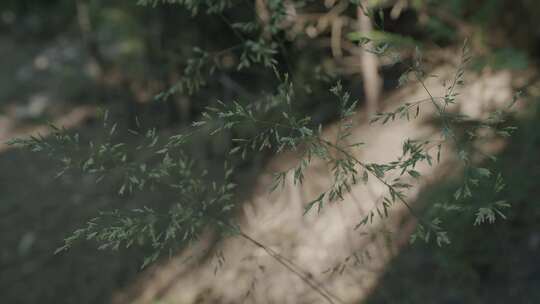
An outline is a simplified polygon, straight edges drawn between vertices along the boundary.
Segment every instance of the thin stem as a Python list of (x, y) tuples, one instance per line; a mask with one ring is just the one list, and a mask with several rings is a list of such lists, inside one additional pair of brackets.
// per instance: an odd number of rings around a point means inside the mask
[(345, 303), (340, 299), (331, 293), (322, 286), (322, 284), (314, 280), (313, 278), (306, 274), (301, 270), (295, 269), (296, 265), (292, 262), (270, 248), (241, 231), (240, 230), (239, 235), (256, 246), (262, 249), (271, 257), (298, 277), (311, 288), (325, 299), (329, 303), (333, 304), (337, 302), (333, 301), (335, 300), (340, 303)]

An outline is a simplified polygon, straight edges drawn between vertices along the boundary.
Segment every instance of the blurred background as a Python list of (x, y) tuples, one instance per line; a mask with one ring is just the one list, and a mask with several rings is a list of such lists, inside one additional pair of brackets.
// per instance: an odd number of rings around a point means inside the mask
[[(255, 11), (249, 3), (232, 11), (225, 11), (222, 18), (204, 14), (194, 15), (175, 2), (141, 7), (135, 1), (73, 0), (3, 0), (0, 7), (0, 303), (110, 303), (115, 292), (129, 287), (141, 273), (140, 264), (147, 251), (137, 248), (98, 252), (94, 243), (82, 243), (60, 255), (53, 254), (67, 236), (101, 211), (145, 204), (169, 204), (172, 198), (147, 192), (133, 197), (118, 197), (114, 182), (96, 185), (93, 179), (72, 173), (56, 178), (59, 166), (44, 155), (35, 154), (3, 144), (10, 138), (48, 132), (47, 123), (52, 123), (80, 133), (85, 140), (104, 136), (100, 117), (106, 108), (122, 130), (155, 128), (164, 136), (183, 130), (199, 118), (203, 109), (219, 100), (248, 102), (273, 89), (277, 83), (272, 71), (254, 67), (236, 71), (240, 58), (232, 53), (219, 57), (221, 69), (203, 77), (201, 90), (178, 92), (164, 98), (154, 98), (181, 82), (186, 73), (187, 59), (199, 55), (193, 46), (216, 52), (230, 47), (237, 34), (227, 26), (229, 19), (251, 18)], [(497, 166), (508, 179), (505, 193), (513, 205), (507, 220), (492, 226), (472, 227), (471, 219), (458, 216), (446, 219), (454, 236), (452, 245), (444, 249), (422, 244), (407, 246), (389, 265), (367, 303), (540, 303), (540, 132), (540, 114), (537, 104), (540, 88), (532, 81), (521, 85), (527, 101), (527, 114), (515, 120), (518, 130), (500, 154)], [(469, 69), (476, 71), (508, 71), (530, 75), (536, 82), (540, 47), (540, 3), (535, 0), (395, 0), (369, 3), (379, 12), (375, 17), (378, 28), (369, 30), (403, 48), (400, 54), (403, 61), (411, 60), (411, 44), (423, 46), (428, 69), (457, 57), (455, 50), (468, 38), (474, 57)], [(385, 95), (397, 90), (404, 65), (391, 59), (381, 59), (376, 64), (377, 87), (371, 86), (368, 72), (349, 64), (355, 55), (339, 54), (328, 33), (333, 30), (317, 21), (294, 27), (281, 37), (276, 56), (281, 70), (291, 75), (297, 83), (310, 84), (342, 77), (344, 84), (366, 109), (370, 98), (383, 107)], [(300, 113), (311, 116), (316, 123), (329, 124), (337, 119), (337, 105), (328, 102), (328, 87), (321, 85), (296, 96), (293, 107)], [(189, 148), (208, 167), (223, 165), (229, 148), (229, 137), (199, 137)], [(263, 152), (238, 161), (235, 179), (247, 196), (253, 179), (272, 156)], [(429, 202), (451, 195), (457, 180), (423, 189), (419, 200)], [(331, 11), (341, 5), (341, 1), (308, 1), (303, 10), (313, 14)], [(135, 148), (139, 139), (124, 132), (118, 136)], [(344, 7), (339, 14), (354, 15), (354, 7)]]

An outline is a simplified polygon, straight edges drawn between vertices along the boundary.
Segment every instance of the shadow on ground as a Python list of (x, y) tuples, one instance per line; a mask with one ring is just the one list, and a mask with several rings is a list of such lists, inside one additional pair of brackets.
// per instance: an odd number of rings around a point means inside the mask
[[(0, 249), (0, 303), (107, 303), (113, 291), (123, 286), (138, 273), (141, 263), (141, 253), (122, 250), (116, 252), (96, 250), (96, 245), (91, 243), (81, 244), (66, 252), (54, 256), (54, 251), (62, 244), (62, 240), (101, 210), (109, 209), (114, 192), (112, 188), (96, 187), (93, 178), (83, 178), (79, 176), (67, 176), (55, 178), (59, 166), (43, 155), (13, 149), (0, 154), (0, 238), (2, 242)], [(120, 207), (125, 203), (116, 197), (113, 203)], [(84, 132), (92, 132), (91, 127), (85, 127)]]

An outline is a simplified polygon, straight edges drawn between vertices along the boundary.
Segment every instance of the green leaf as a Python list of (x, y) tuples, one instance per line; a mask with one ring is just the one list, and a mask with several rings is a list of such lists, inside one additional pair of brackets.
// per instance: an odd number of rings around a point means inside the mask
[(489, 169), (485, 168), (476, 168), (476, 170), (477, 174), (483, 177), (490, 177), (491, 175), (491, 171)]

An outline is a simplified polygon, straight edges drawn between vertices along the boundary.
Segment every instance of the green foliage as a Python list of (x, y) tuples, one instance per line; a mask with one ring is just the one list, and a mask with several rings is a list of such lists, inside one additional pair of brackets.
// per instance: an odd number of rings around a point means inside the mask
[[(440, 130), (434, 138), (425, 139), (403, 138), (402, 153), (395, 160), (387, 163), (367, 163), (355, 157), (354, 149), (363, 149), (364, 143), (351, 141), (357, 102), (339, 80), (328, 89), (339, 115), (338, 133), (334, 141), (322, 138), (322, 126), (307, 115), (299, 114), (294, 110), (299, 91), (306, 90), (306, 85), (297, 81), (293, 74), (281, 72), (282, 66), (289, 66), (280, 35), (283, 30), (280, 25), (287, 14), (284, 1), (266, 1), (271, 17), (266, 29), (256, 20), (229, 20), (224, 13), (243, 5), (235, 1), (181, 0), (148, 1), (142, 0), (138, 4), (156, 6), (163, 3), (184, 6), (193, 16), (203, 12), (223, 18), (238, 41), (219, 51), (207, 51), (194, 46), (191, 58), (185, 61), (181, 80), (155, 98), (164, 99), (179, 93), (191, 95), (203, 90), (209, 83), (208, 79), (217, 72), (232, 73), (221, 65), (223, 55), (235, 54), (238, 58), (232, 71), (258, 70), (274, 74), (277, 84), (271, 93), (262, 94), (263, 98), (246, 103), (241, 100), (217, 101), (206, 107), (200, 118), (187, 130), (161, 140), (156, 130), (129, 131), (142, 142), (134, 151), (114, 137), (119, 127), (104, 116), (104, 133), (100, 141), (83, 142), (79, 136), (54, 127), (52, 136), (13, 140), (11, 144), (23, 146), (33, 151), (47, 154), (61, 163), (60, 175), (71, 170), (93, 175), (97, 182), (119, 175), (118, 194), (126, 196), (149, 192), (170, 191), (178, 200), (164, 211), (150, 205), (130, 210), (115, 210), (102, 213), (66, 239), (58, 252), (68, 249), (81, 239), (99, 242), (99, 249), (116, 249), (138, 245), (150, 246), (154, 252), (144, 261), (144, 265), (153, 262), (162, 254), (197, 241), (205, 229), (211, 229), (224, 235), (233, 234), (246, 238), (258, 246), (262, 246), (241, 231), (232, 219), (238, 203), (233, 178), (234, 166), (224, 166), (219, 180), (185, 151), (187, 147), (198, 134), (216, 135), (232, 134), (229, 156), (245, 159), (262, 151), (277, 153), (288, 150), (298, 151), (302, 157), (294, 167), (275, 173), (271, 189), (277, 192), (291, 174), (295, 185), (305, 182), (305, 171), (315, 158), (327, 164), (333, 183), (312, 202), (306, 202), (304, 215), (315, 209), (319, 212), (332, 203), (342, 201), (352, 187), (374, 181), (383, 185), (386, 191), (374, 208), (361, 218), (355, 228), (365, 230), (375, 219), (386, 220), (393, 205), (402, 204), (420, 221), (410, 240), (435, 241), (438, 246), (450, 244), (451, 239), (438, 213), (420, 216), (407, 197), (408, 190), (424, 177), (417, 168), (421, 163), (432, 166), (440, 161), (442, 147), (454, 148), (464, 168), (464, 179), (451, 198), (436, 210), (442, 212), (469, 212), (475, 215), (474, 225), (494, 222), (498, 218), (505, 218), (504, 210), (510, 205), (496, 195), (505, 187), (501, 175), (489, 168), (477, 167), (471, 160), (477, 155), (473, 143), (481, 137), (479, 130), (490, 129), (495, 136), (508, 137), (515, 128), (508, 126), (504, 111), (494, 112), (487, 120), (479, 122), (447, 110), (451, 105), (456, 104), (470, 57), (466, 43), (462, 50), (462, 59), (452, 80), (444, 86), (444, 96), (434, 96), (424, 83), (428, 74), (425, 70), (421, 51), (418, 46), (413, 61), (400, 78), (400, 85), (416, 81), (425, 90), (426, 98), (419, 101), (406, 102), (393, 111), (378, 113), (371, 119), (371, 123), (389, 124), (398, 119), (411, 120), (418, 118), (424, 105), (434, 107)], [(349, 33), (349, 39), (361, 46), (371, 43), (373, 47), (370, 52), (387, 57), (400, 48), (418, 45), (413, 39), (379, 31), (367, 34)], [(465, 204), (474, 197), (475, 188), (493, 186), (494, 196), (492, 202), (479, 207)], [(345, 263), (334, 267), (332, 272), (339, 272), (354, 258), (350, 257)], [(315, 82), (307, 86), (326, 86), (324, 82)], [(353, 259), (357, 261), (370, 253), (361, 253)], [(137, 156), (141, 151), (150, 157), (143, 159)]]
[(155, 7), (160, 4), (175, 4), (183, 6), (193, 14), (191, 15), (196, 15), (202, 11), (208, 14), (218, 14), (222, 12), (226, 9), (232, 6), (233, 1), (229, 0), (220, 0), (216, 1), (210, 0), (138, 0), (137, 5), (150, 5)]
[[(286, 150), (301, 150), (302, 157), (298, 165), (286, 171), (276, 173), (272, 190), (278, 190), (288, 174), (292, 174), (295, 185), (304, 182), (304, 171), (315, 157), (329, 164), (333, 179), (332, 185), (314, 200), (306, 204), (305, 214), (315, 207), (319, 211), (330, 202), (342, 200), (351, 187), (359, 183), (367, 183), (370, 178), (376, 179), (386, 187), (388, 191), (379, 204), (358, 222), (357, 229), (369, 224), (377, 217), (384, 219), (388, 217), (390, 208), (397, 203), (405, 204), (414, 215), (417, 215), (407, 200), (406, 190), (413, 186), (408, 177), (418, 180), (423, 176), (415, 169), (419, 163), (433, 164), (440, 161), (440, 152), (443, 145), (455, 144), (466, 171), (464, 183), (454, 192), (454, 202), (445, 206), (446, 210), (464, 210), (458, 202), (472, 197), (472, 189), (493, 175), (489, 169), (476, 167), (469, 161), (471, 152), (465, 145), (477, 139), (477, 129), (492, 128), (502, 136), (508, 136), (512, 128), (497, 129), (504, 121), (504, 112), (494, 113), (488, 120), (472, 126), (464, 143), (458, 137), (455, 128), (468, 120), (465, 116), (447, 113), (447, 106), (456, 102), (457, 90), (463, 83), (464, 66), (470, 58), (464, 46), (462, 63), (458, 68), (454, 78), (446, 88), (445, 96), (432, 96), (426, 88), (427, 99), (412, 103), (405, 103), (394, 111), (375, 115), (371, 123), (390, 123), (396, 119), (413, 119), (420, 115), (420, 105), (426, 102), (436, 109), (441, 122), (441, 138), (426, 140), (404, 139), (401, 157), (389, 163), (365, 163), (355, 158), (350, 149), (362, 149), (363, 143), (349, 142), (357, 101), (352, 100), (339, 82), (329, 90), (337, 101), (340, 114), (340, 122), (335, 142), (321, 138), (321, 125), (314, 125), (309, 117), (296, 117), (291, 110), (295, 95), (294, 83), (285, 75), (276, 74), (281, 83), (274, 94), (268, 96), (266, 102), (243, 105), (238, 102), (228, 104), (218, 101), (218, 107), (207, 107), (200, 121), (193, 123), (193, 131), (172, 136), (161, 144), (154, 128), (142, 134), (130, 131), (144, 139), (136, 150), (144, 149), (157, 156), (152, 161), (142, 162), (131, 155), (124, 143), (115, 143), (113, 138), (117, 125), (109, 126), (107, 113), (105, 117), (106, 141), (100, 144), (89, 142), (89, 151), (84, 157), (72, 158), (73, 151), (80, 150), (80, 138), (55, 127), (53, 136), (47, 138), (35, 137), (25, 140), (15, 140), (11, 144), (23, 145), (36, 152), (44, 152), (60, 161), (63, 166), (60, 175), (71, 168), (95, 175), (98, 182), (116, 170), (124, 177), (118, 191), (119, 195), (132, 194), (137, 191), (155, 191), (164, 187), (174, 191), (183, 199), (162, 215), (148, 207), (134, 210), (125, 214), (119, 211), (104, 213), (67, 239), (63, 249), (67, 249), (78, 239), (98, 240), (101, 249), (129, 247), (136, 243), (149, 244), (156, 250), (153, 260), (164, 250), (179, 242), (193, 242), (204, 227), (231, 228), (229, 217), (236, 204), (233, 191), (235, 184), (230, 181), (233, 169), (224, 168), (225, 176), (221, 183), (211, 182), (206, 179), (207, 170), (198, 175), (194, 162), (181, 151), (196, 132), (208, 132), (211, 136), (226, 131), (237, 133), (239, 127), (249, 126), (253, 133), (231, 139), (234, 144), (229, 153), (233, 155), (239, 154), (243, 160), (248, 155), (269, 148), (274, 154)], [(439, 218), (422, 220), (411, 240), (430, 241), (433, 234), (438, 245), (451, 242)], [(509, 205), (503, 201), (498, 201), (475, 210), (475, 225), (486, 222), (493, 223), (497, 215), (504, 219), (502, 210)], [(420, 69), (422, 62), (416, 62), (406, 73), (412, 73), (423, 86), (424, 72)], [(496, 175), (495, 192), (503, 188), (501, 175)], [(437, 151), (435, 160), (432, 155), (433, 148)]]

